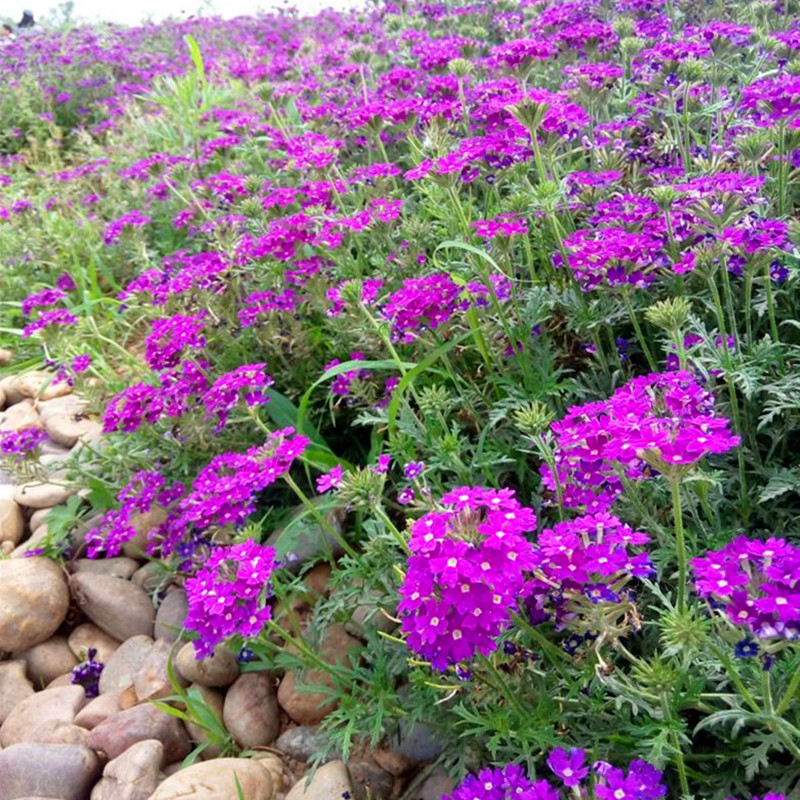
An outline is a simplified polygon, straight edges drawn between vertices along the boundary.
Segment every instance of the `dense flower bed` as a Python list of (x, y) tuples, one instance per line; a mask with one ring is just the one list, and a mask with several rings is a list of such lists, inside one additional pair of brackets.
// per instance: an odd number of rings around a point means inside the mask
[[(321, 723), (341, 751), (420, 722), (436, 730), (442, 764), (461, 780), (451, 800), (516, 797), (554, 800), (563, 793), (614, 800), (796, 796), (800, 783), (800, 421), (797, 184), (800, 167), (800, 32), (797, 1), (522, 0), (517, 3), (386, 3), (367, 11), (169, 23), (138, 28), (83, 28), (21, 39), (0, 49), (0, 246), (3, 319), (0, 336), (25, 366), (44, 366), (86, 395), (106, 434), (101, 447), (83, 449), (70, 466), (70, 480), (90, 490), (38, 550), (55, 559), (112, 557), (137, 536), (141, 515), (156, 515), (145, 549), (188, 594), (187, 624), (199, 659), (227, 646), (253, 667), (318, 666), (310, 642), (329, 624), (369, 607), (363, 656), (330, 672), (339, 707)], [(317, 602), (303, 631), (280, 618), (315, 559), (332, 562), (332, 592)], [(45, 438), (37, 428), (0, 433), (3, 468), (30, 471)], [(326, 545), (297, 565), (293, 536), (311, 526)], [(100, 668), (90, 656), (75, 680), (93, 687)]]

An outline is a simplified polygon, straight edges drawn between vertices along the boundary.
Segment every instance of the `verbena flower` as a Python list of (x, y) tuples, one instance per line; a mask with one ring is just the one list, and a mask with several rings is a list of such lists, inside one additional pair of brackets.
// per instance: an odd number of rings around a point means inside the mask
[(36, 453), (39, 448), (48, 438), (48, 434), (44, 429), (35, 426), (20, 429), (16, 431), (6, 431), (0, 432), (0, 454), (17, 459), (21, 459)]
[(149, 366), (154, 370), (163, 370), (177, 366), (183, 353), (187, 348), (198, 349), (205, 347), (206, 343), (206, 338), (203, 332), (205, 324), (205, 314), (201, 312), (193, 316), (175, 315), (171, 317), (156, 320), (152, 323), (150, 333), (146, 340), (145, 357)]
[(579, 748), (573, 748), (569, 751), (559, 747), (552, 750), (548, 756), (547, 763), (552, 772), (562, 780), (565, 786), (570, 787), (578, 786), (589, 773), (589, 767), (586, 763), (586, 751)]
[(332, 489), (340, 488), (342, 482), (343, 468), (341, 465), (337, 465), (326, 474), (317, 478), (316, 483), (318, 493), (324, 493)]
[[(622, 476), (632, 480), (641, 480), (651, 476), (653, 471), (679, 474), (688, 470), (708, 455), (724, 453), (738, 445), (740, 439), (729, 431), (728, 420), (716, 414), (713, 395), (686, 372), (677, 371), (634, 378), (605, 401), (572, 407), (565, 418), (552, 426), (556, 444), (555, 463), (565, 505), (594, 511), (608, 508), (622, 492)], [(548, 467), (542, 466), (544, 484), (553, 491), (556, 487), (556, 477)]]
[(63, 325), (65, 326), (77, 324), (79, 320), (77, 316), (67, 309), (58, 309), (44, 312), (37, 319), (25, 326), (22, 332), (23, 338), (28, 338), (37, 332), (55, 325)]
[(239, 525), (255, 510), (255, 497), (268, 486), (274, 483), (289, 470), (295, 458), (301, 456), (311, 441), (295, 433), (293, 428), (287, 428), (270, 434), (263, 445), (251, 448), (245, 453), (230, 452), (215, 456), (207, 466), (202, 469), (192, 483), (190, 491), (178, 505), (176, 513), (176, 524), (185, 529), (203, 530), (213, 525)]
[[(466, 777), (459, 786), (441, 800), (550, 800), (558, 800), (562, 795), (548, 780), (531, 781), (519, 764), (508, 764), (500, 768), (487, 768)], [(607, 800), (658, 800), (666, 795), (667, 788), (663, 781), (663, 774), (650, 764), (641, 760), (633, 760), (626, 770), (598, 760), (593, 766), (594, 779), (592, 789), (595, 796)], [(586, 780), (590, 771), (585, 764), (585, 750), (574, 748), (568, 753), (560, 747), (549, 754), (547, 761), (551, 769), (579, 796), (590, 796)]]
[[(87, 553), (90, 558), (113, 557), (120, 553), (123, 544), (133, 539), (137, 534), (133, 519), (134, 514), (145, 514), (158, 502), (164, 503), (165, 498), (160, 495), (167, 482), (158, 471), (138, 471), (116, 497), (120, 507), (105, 512), (96, 525), (89, 530), (86, 535)], [(169, 495), (165, 500), (170, 501)]]
[(509, 625), (525, 582), (524, 574), (534, 565), (533, 547), (523, 535), (536, 527), (535, 513), (514, 499), (512, 490), (460, 487), (444, 495), (441, 500), (442, 510), (427, 514), (412, 524), (409, 546), (411, 551), (405, 579), (399, 591), (402, 598), (398, 608), (403, 618), (402, 627), (408, 646), (428, 660), (436, 670), (444, 670), (452, 664), (470, 659), (477, 653), (488, 654), (496, 649), (498, 635)]
[(199, 637), (192, 642), (197, 658), (201, 659), (212, 655), (216, 647), (235, 635), (250, 638), (257, 636), (271, 616), (271, 607), (267, 604), (271, 593), (269, 581), (275, 566), (273, 548), (265, 547), (251, 540), (236, 545), (215, 548), (197, 572), (185, 584), (188, 606), (185, 627)]
[(783, 639), (792, 641), (800, 639), (800, 548), (781, 538), (770, 538), (765, 541), (748, 539), (741, 535), (723, 548), (708, 552), (705, 556), (692, 559), (697, 593), (713, 602), (711, 607), (731, 624), (745, 629), (758, 639)]
[(128, 228), (138, 228), (143, 227), (151, 222), (151, 218), (146, 215), (139, 209), (135, 209), (127, 212), (117, 219), (110, 222), (105, 229), (103, 236), (103, 240), (106, 245), (112, 245), (117, 243), (120, 239), (124, 230)]
[(218, 422), (215, 430), (220, 430), (225, 427), (230, 412), (242, 399), (248, 407), (265, 404), (269, 399), (263, 391), (274, 384), (274, 380), (265, 372), (266, 364), (245, 364), (217, 378), (213, 384), (202, 396), (200, 401), (205, 410), (206, 419), (216, 415)]
[(100, 692), (99, 687), (99, 681), (105, 665), (104, 663), (96, 661), (97, 652), (96, 648), (88, 648), (86, 660), (73, 667), (70, 678), (70, 685), (79, 685), (83, 687), (87, 698), (93, 698), (98, 696)]
[(552, 619), (557, 628), (603, 636), (606, 640), (622, 635), (634, 624), (630, 599), (629, 586), (633, 580), (651, 577), (655, 571), (647, 554), (638, 550), (651, 540), (646, 533), (634, 530), (614, 515), (600, 512), (558, 523), (551, 529), (545, 529), (538, 537), (535, 550), (533, 579), (529, 584), (525, 604), (530, 620), (534, 625)]
[(23, 314), (28, 316), (36, 309), (55, 305), (66, 298), (66, 293), (58, 289), (44, 289), (28, 296), (22, 302), (21, 309)]

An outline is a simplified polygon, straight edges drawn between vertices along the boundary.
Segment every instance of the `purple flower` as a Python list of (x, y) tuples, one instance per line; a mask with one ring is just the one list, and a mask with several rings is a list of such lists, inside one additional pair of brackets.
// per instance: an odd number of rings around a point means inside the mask
[(329, 471), (330, 472), (317, 478), (316, 483), (318, 493), (322, 493), (341, 487), (343, 470), (341, 465), (338, 465)]
[(216, 647), (234, 635), (250, 638), (257, 636), (271, 617), (271, 609), (267, 602), (270, 596), (269, 580), (275, 566), (273, 549), (250, 540), (230, 547), (216, 547), (196, 574), (186, 581), (188, 609), (185, 627), (199, 636), (193, 643), (198, 660), (212, 655)]
[(398, 492), (397, 500), (400, 505), (409, 505), (414, 501), (415, 497), (415, 493), (413, 489), (408, 487)]
[(201, 311), (193, 316), (175, 315), (171, 317), (156, 320), (152, 323), (150, 335), (146, 339), (145, 357), (150, 367), (154, 370), (161, 370), (174, 367), (179, 363), (182, 353), (188, 348), (196, 349), (206, 347), (206, 338), (202, 333), (205, 323), (205, 313)]
[(564, 748), (558, 747), (551, 751), (547, 759), (548, 766), (564, 783), (568, 787), (578, 786), (588, 774), (589, 768), (586, 762), (586, 751), (579, 748), (572, 748), (568, 753)]
[(37, 320), (28, 324), (23, 330), (22, 336), (28, 338), (38, 331), (43, 330), (53, 325), (72, 325), (77, 324), (78, 318), (71, 312), (66, 309), (58, 309), (42, 313)]
[(66, 294), (59, 289), (51, 289), (47, 288), (34, 293), (25, 298), (22, 302), (21, 309), (24, 315), (29, 316), (34, 309), (51, 306), (56, 304), (66, 298)]
[(73, 359), (71, 366), (73, 371), (77, 374), (82, 373), (89, 369), (91, 362), (91, 356), (88, 354), (81, 354)]
[(103, 241), (107, 246), (115, 244), (119, 241), (123, 232), (127, 228), (136, 228), (143, 227), (151, 222), (151, 218), (147, 216), (139, 209), (135, 209), (124, 214), (117, 219), (110, 222), (105, 229), (103, 236)]
[(800, 627), (800, 591), (797, 584), (797, 577), (800, 571), (800, 549), (782, 538), (770, 538), (765, 541), (748, 539), (741, 535), (720, 550), (708, 552), (705, 556), (691, 559), (695, 575), (695, 587), (699, 595), (708, 599), (715, 613), (720, 613), (729, 623), (746, 628), (758, 639), (783, 639), (789, 641), (797, 640)]
[(405, 463), (403, 470), (405, 478), (409, 480), (413, 480), (421, 475), (425, 468), (425, 464), (422, 462), (412, 462)]
[(267, 403), (269, 399), (263, 391), (274, 384), (274, 380), (265, 372), (266, 364), (260, 363), (243, 365), (230, 372), (221, 375), (199, 400), (205, 409), (206, 419), (216, 415), (218, 419), (217, 431), (225, 427), (230, 411), (238, 404), (241, 395), (248, 407)]
[(73, 667), (70, 679), (70, 685), (79, 685), (83, 687), (87, 698), (93, 698), (99, 696), (99, 681), (105, 665), (101, 662), (95, 661), (97, 654), (96, 648), (89, 648), (87, 652), (87, 656), (86, 660)]
[(532, 509), (521, 506), (510, 490), (459, 487), (441, 497), (442, 510), (426, 514), (412, 525), (409, 546), (411, 552), (398, 606), (408, 647), (430, 661), (434, 669), (445, 670), (449, 665), (470, 659), (478, 652), (487, 655), (496, 649), (498, 636), (508, 625), (525, 583), (524, 573), (534, 566), (533, 548), (523, 534), (535, 529), (536, 519)]
[(63, 273), (56, 279), (56, 288), (64, 292), (74, 291), (77, 287), (73, 279), (68, 273)]
[(30, 427), (12, 431), (0, 432), (0, 455), (11, 457), (20, 460), (36, 452), (40, 446), (48, 439), (47, 432), (40, 427)]
[[(674, 371), (635, 378), (614, 393), (608, 400), (572, 407), (565, 418), (551, 427), (556, 439), (556, 467), (565, 505), (569, 507), (584, 507), (590, 511), (607, 509), (623, 491), (620, 470), (630, 481), (650, 478), (653, 469), (660, 471), (687, 471), (706, 456), (725, 452), (739, 444), (739, 438), (730, 432), (727, 419), (715, 415), (713, 395), (686, 372)], [(541, 469), (545, 485), (555, 492), (555, 477), (546, 466)]]
[(385, 474), (388, 472), (391, 462), (391, 456), (388, 454), (382, 454), (378, 456), (377, 463), (373, 468), (373, 471), (379, 474)]

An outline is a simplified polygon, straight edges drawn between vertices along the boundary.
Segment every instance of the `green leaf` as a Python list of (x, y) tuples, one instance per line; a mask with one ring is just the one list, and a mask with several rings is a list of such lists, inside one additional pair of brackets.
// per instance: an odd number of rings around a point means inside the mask
[(199, 80), (204, 90), (207, 88), (207, 82), (204, 62), (200, 48), (195, 38), (191, 34), (188, 34), (183, 37), (187, 45)]
[[(315, 381), (303, 395), (297, 413), (297, 431), (310, 437), (309, 431), (306, 427), (306, 416), (311, 397), (316, 388), (340, 374), (350, 371), (362, 369), (390, 369), (399, 370), (399, 364), (393, 360), (382, 360), (362, 361), (351, 360), (334, 366), (325, 371), (321, 377)], [(401, 362), (403, 369), (413, 369), (416, 365), (412, 363)]]
[(403, 395), (416, 377), (427, 370), (444, 355), (456, 346), (471, 337), (472, 332), (465, 332), (459, 336), (437, 347), (417, 365), (413, 366), (400, 381), (396, 387), (388, 407), (389, 429), (394, 430)]
[(781, 469), (780, 471), (772, 475), (767, 484), (762, 490), (759, 496), (759, 502), (764, 503), (772, 500), (788, 492), (797, 491), (800, 486), (800, 475), (789, 469)]
[[(292, 427), (298, 430), (298, 408), (285, 395), (270, 388), (265, 394), (269, 401), (263, 407), (272, 421), (281, 428)], [(310, 421), (305, 423), (303, 433), (315, 443), (329, 449), (324, 439), (316, 427)]]
[(94, 509), (99, 510), (107, 510), (115, 507), (117, 503), (115, 495), (103, 482), (95, 478), (89, 478), (86, 482), (90, 490), (88, 497), (89, 501)]

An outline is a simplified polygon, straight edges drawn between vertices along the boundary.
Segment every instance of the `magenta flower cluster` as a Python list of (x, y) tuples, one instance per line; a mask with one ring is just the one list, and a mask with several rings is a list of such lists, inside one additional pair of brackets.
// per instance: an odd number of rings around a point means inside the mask
[(800, 548), (781, 538), (770, 538), (764, 541), (739, 536), (723, 548), (708, 552), (702, 557), (692, 559), (696, 590), (730, 623), (760, 639), (784, 639), (792, 641), (800, 639)]
[(274, 549), (249, 540), (229, 547), (218, 547), (213, 550), (201, 567), (185, 584), (188, 606), (185, 628), (198, 636), (193, 641), (196, 657), (200, 659), (213, 655), (216, 647), (236, 635), (246, 639), (258, 636), (271, 616), (269, 580), (275, 567)]
[(642, 480), (658, 472), (678, 472), (687, 470), (709, 455), (724, 453), (738, 445), (740, 439), (730, 431), (728, 420), (716, 414), (714, 395), (685, 371), (652, 374), (632, 379), (605, 401), (572, 407), (566, 417), (552, 426), (555, 443), (556, 476), (546, 465), (542, 467), (543, 480), (549, 489), (556, 491), (556, 478), (562, 488), (565, 506), (595, 511), (609, 508), (622, 491), (622, 476), (632, 480)]
[(12, 431), (6, 431), (0, 432), (0, 455), (17, 459), (24, 458), (35, 453), (48, 438), (47, 432), (42, 428), (34, 426)]
[[(658, 800), (666, 796), (667, 789), (661, 772), (650, 764), (641, 760), (633, 760), (625, 770), (603, 761), (596, 761), (591, 768), (593, 775), (592, 785), (587, 785), (590, 769), (586, 761), (586, 751), (576, 747), (568, 751), (559, 747), (549, 753), (547, 763), (552, 772), (557, 776), (566, 788), (574, 791), (578, 797), (594, 796), (603, 800)], [(464, 779), (460, 785), (442, 800), (560, 800), (562, 795), (560, 790), (546, 779), (530, 780), (521, 766), (517, 764), (508, 764), (501, 768), (487, 768)]]
[(531, 622), (535, 624), (552, 619), (558, 629), (569, 627), (571, 622), (585, 613), (587, 604), (618, 604), (625, 600), (631, 579), (651, 577), (655, 571), (647, 554), (636, 551), (649, 543), (650, 537), (646, 533), (634, 530), (615, 516), (604, 511), (558, 523), (552, 529), (543, 529), (536, 542), (534, 579), (529, 585), (529, 593), (525, 603)]
[(525, 574), (535, 564), (533, 548), (524, 535), (535, 529), (536, 517), (531, 509), (523, 506), (514, 498), (511, 490), (459, 487), (444, 495), (441, 500), (442, 510), (426, 514), (412, 524), (406, 576), (399, 591), (402, 598), (398, 606), (408, 647), (429, 661), (435, 670), (444, 670), (453, 664), (471, 659), (477, 652), (486, 655), (496, 650), (498, 636), (510, 623), (525, 584)]
[(143, 470), (136, 473), (131, 480), (120, 492), (117, 497), (120, 507), (105, 512), (96, 525), (89, 530), (86, 536), (87, 553), (90, 558), (113, 557), (121, 552), (123, 544), (134, 539), (137, 534), (136, 522), (137, 516), (149, 512), (155, 504), (164, 500), (162, 493), (166, 481), (158, 472)]

